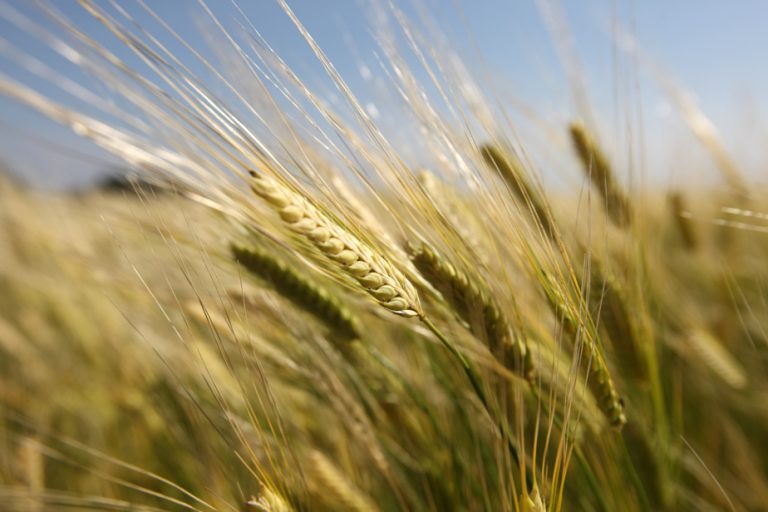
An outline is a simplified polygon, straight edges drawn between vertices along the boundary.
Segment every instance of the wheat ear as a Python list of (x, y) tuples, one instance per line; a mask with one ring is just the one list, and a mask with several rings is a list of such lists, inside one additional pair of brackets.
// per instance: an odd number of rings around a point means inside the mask
[(417, 293), (410, 281), (385, 258), (376, 254), (372, 249), (330, 219), (306, 199), (271, 178), (251, 172), (251, 189), (259, 196), (266, 200), (277, 212), (290, 229), (306, 238), (329, 259), (340, 266), (345, 273), (352, 277), (381, 305), (393, 313), (406, 317), (423, 317), (423, 313)]
[(331, 460), (319, 451), (313, 451), (310, 456), (313, 469), (313, 474), (317, 482), (322, 488), (324, 501), (332, 502), (334, 509), (358, 512), (374, 512), (378, 509), (373, 502), (346, 477)]
[(586, 174), (601, 197), (605, 209), (612, 221), (619, 226), (627, 226), (631, 220), (631, 215), (629, 201), (616, 181), (614, 173), (607, 158), (598, 145), (596, 141), (581, 122), (576, 121), (570, 124), (569, 129), (573, 144)]
[(609, 339), (621, 366), (641, 380), (647, 379), (648, 371), (646, 360), (642, 356), (642, 347), (643, 339), (640, 331), (639, 316), (644, 313), (633, 310), (628, 292), (618, 279), (605, 270), (597, 261), (593, 261), (591, 267), (589, 302), (591, 311), (600, 322)]
[(734, 356), (724, 347), (722, 342), (709, 330), (702, 328), (692, 328), (685, 340), (687, 345), (701, 361), (728, 385), (735, 389), (743, 389), (748, 383), (746, 371)]
[(292, 512), (294, 509), (281, 495), (269, 489), (265, 489), (258, 498), (252, 498), (245, 504), (244, 511), (247, 512)]
[(426, 280), (438, 290), (462, 320), (468, 324), (471, 332), (479, 339), (487, 344), (492, 353), (500, 357), (503, 363), (514, 371), (528, 378), (532, 377), (533, 367), (532, 360), (524, 340), (513, 336), (509, 321), (501, 308), (486, 287), (469, 277), (442, 257), (432, 248), (426, 244), (421, 244), (411, 250), (411, 258), (415, 266)]
[(332, 295), (323, 288), (305, 278), (285, 263), (272, 255), (256, 247), (247, 248), (240, 245), (232, 244), (231, 251), (234, 259), (249, 272), (267, 282), (279, 293), (301, 309), (312, 315), (327, 326), (335, 335), (347, 340), (358, 339), (360, 330), (357, 318)]
[(623, 401), (618, 394), (613, 380), (597, 341), (597, 335), (588, 313), (577, 311), (572, 301), (568, 300), (554, 279), (546, 275), (549, 285), (545, 289), (549, 303), (566, 332), (575, 340), (580, 340), (586, 350), (586, 356), (581, 356), (582, 364), (586, 365), (589, 372), (588, 383), (589, 387), (596, 399), (599, 407), (614, 427), (621, 428), (626, 422)]
[(697, 233), (691, 221), (690, 215), (683, 195), (676, 191), (669, 194), (668, 200), (672, 215), (676, 226), (685, 246), (689, 250), (695, 250), (699, 244)]
[(498, 172), (513, 194), (526, 205), (535, 222), (539, 223), (548, 237), (554, 238), (554, 227), (547, 211), (540, 197), (534, 190), (525, 178), (524, 173), (519, 162), (507, 156), (500, 148), (489, 144), (480, 148), (483, 159), (490, 168)]

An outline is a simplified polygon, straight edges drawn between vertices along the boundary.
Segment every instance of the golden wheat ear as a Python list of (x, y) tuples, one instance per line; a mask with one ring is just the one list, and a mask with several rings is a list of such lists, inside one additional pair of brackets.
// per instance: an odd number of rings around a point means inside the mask
[(497, 172), (504, 181), (512, 194), (526, 206), (534, 222), (538, 224), (549, 238), (555, 238), (555, 227), (543, 200), (527, 180), (519, 160), (507, 154), (500, 148), (494, 145), (487, 144), (480, 147), (480, 151), (484, 161), (488, 167)]
[(668, 201), (674, 223), (686, 249), (692, 251), (697, 249), (699, 245), (699, 237), (691, 218), (691, 214), (685, 199), (680, 191), (672, 191), (668, 197)]
[(573, 121), (569, 127), (569, 133), (575, 150), (578, 156), (585, 174), (589, 178), (602, 201), (604, 208), (612, 222), (618, 226), (625, 227), (631, 223), (631, 206), (628, 198), (618, 183), (608, 159), (600, 148), (596, 140), (589, 132), (584, 124), (578, 121)]
[(584, 312), (586, 308), (579, 299), (575, 300), (569, 297), (553, 277), (544, 272), (543, 277), (545, 281), (544, 290), (546, 294), (548, 303), (564, 330), (574, 342), (582, 344), (586, 353), (579, 356), (581, 363), (589, 373), (588, 378), (588, 385), (604, 415), (615, 428), (621, 428), (626, 422), (625, 407), (624, 400), (620, 397), (604, 356), (595, 327), (589, 314)]
[(693, 357), (698, 359), (725, 383), (732, 388), (740, 390), (746, 387), (748, 383), (748, 378), (745, 370), (741, 364), (726, 348), (723, 343), (711, 330), (701, 327), (691, 327), (685, 338), (686, 345), (692, 353)]
[(319, 451), (315, 450), (309, 456), (311, 466), (310, 473), (318, 489), (321, 500), (336, 510), (343, 510), (353, 512), (375, 512), (379, 509), (369, 497), (360, 489), (354, 483), (332, 460)]
[(292, 191), (272, 178), (250, 171), (251, 178), (251, 188), (255, 194), (267, 201), (289, 228), (308, 240), (328, 259), (337, 264), (339, 269), (352, 278), (383, 307), (398, 315), (406, 317), (424, 317), (417, 292), (408, 279), (392, 264), (324, 214), (304, 197)]

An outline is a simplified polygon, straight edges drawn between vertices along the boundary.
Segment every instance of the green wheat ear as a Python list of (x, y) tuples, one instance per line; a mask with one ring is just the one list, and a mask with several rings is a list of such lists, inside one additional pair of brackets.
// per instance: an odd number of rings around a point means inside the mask
[(284, 262), (270, 254), (256, 247), (247, 248), (241, 245), (232, 244), (231, 251), (234, 259), (247, 271), (265, 281), (284, 297), (301, 309), (310, 314), (324, 324), (335, 336), (347, 340), (358, 339), (360, 330), (357, 318), (339, 301), (325, 289), (305, 278)]
[(495, 300), (485, 284), (472, 279), (438, 254), (435, 250), (426, 244), (421, 244), (411, 250), (411, 258), (415, 266), (426, 280), (441, 293), (443, 297), (461, 319), (467, 323), (473, 335), (487, 344), (492, 353), (499, 357), (505, 366), (527, 378), (531, 378), (533, 370), (532, 358), (524, 340), (515, 336), (505, 313)]

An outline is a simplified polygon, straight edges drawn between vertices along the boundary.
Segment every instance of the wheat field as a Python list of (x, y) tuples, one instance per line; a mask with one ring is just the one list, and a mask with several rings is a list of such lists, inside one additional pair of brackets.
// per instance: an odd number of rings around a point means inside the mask
[[(407, 123), (419, 126), (421, 159), (416, 159), (371, 114), (289, 7), (278, 3), (336, 88), (341, 103), (330, 103), (274, 51), (242, 14), (238, 31), (216, 16), (216, 4), (201, 3), (203, 13), (220, 34), (195, 41), (184, 39), (162, 18), (151, 33), (118, 4), (82, 1), (82, 8), (112, 38), (108, 44), (73, 24), (50, 3), (39, 8), (58, 28), (52, 33), (7, 5), (2, 13), (104, 86), (105, 97), (61, 79), (57, 83), (83, 103), (78, 107), (12, 76), (0, 73), (0, 93), (89, 139), (130, 166), (131, 179), (117, 186), (95, 186), (76, 193), (37, 190), (3, 175), (0, 181), (0, 511), (362, 511), (427, 510), (590, 511), (768, 511), (768, 236), (768, 204), (762, 190), (745, 177), (701, 112), (681, 109), (681, 115), (721, 173), (721, 186), (690, 188), (639, 187), (619, 148), (604, 143), (604, 128), (586, 113), (547, 128), (553, 146), (578, 187), (553, 186), (510, 121), (441, 42), (419, 32), (397, 5), (380, 6), (405, 42), (397, 46), (381, 35), (381, 57)], [(184, 43), (184, 52), (171, 50), (162, 37)], [(34, 70), (31, 51), (19, 60)], [(201, 48), (208, 43), (215, 50), (215, 62)], [(52, 70), (40, 75), (55, 85)]]

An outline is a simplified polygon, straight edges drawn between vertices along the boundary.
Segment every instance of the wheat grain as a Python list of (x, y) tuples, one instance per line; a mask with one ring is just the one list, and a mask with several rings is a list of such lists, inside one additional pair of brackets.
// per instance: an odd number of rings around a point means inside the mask
[(712, 332), (706, 329), (697, 327), (690, 330), (689, 334), (686, 338), (687, 345), (692, 349), (696, 357), (702, 361), (710, 368), (713, 373), (717, 375), (727, 384), (735, 389), (743, 389), (748, 383), (745, 370), (742, 366), (726, 349), (720, 340), (718, 340)]
[[(590, 290), (589, 297), (590, 309), (610, 341), (619, 364), (621, 368), (642, 381), (647, 379), (648, 371), (647, 364), (642, 355), (640, 329), (638, 317), (644, 313), (631, 306), (629, 296), (626, 289), (618, 279), (604, 268), (598, 261), (593, 260), (590, 266), (591, 272), (589, 278)], [(634, 311), (634, 315), (630, 315), (630, 311)]]
[(534, 487), (531, 491), (521, 495), (520, 501), (522, 505), (521, 510), (523, 512), (546, 512), (547, 508), (537, 487)]

